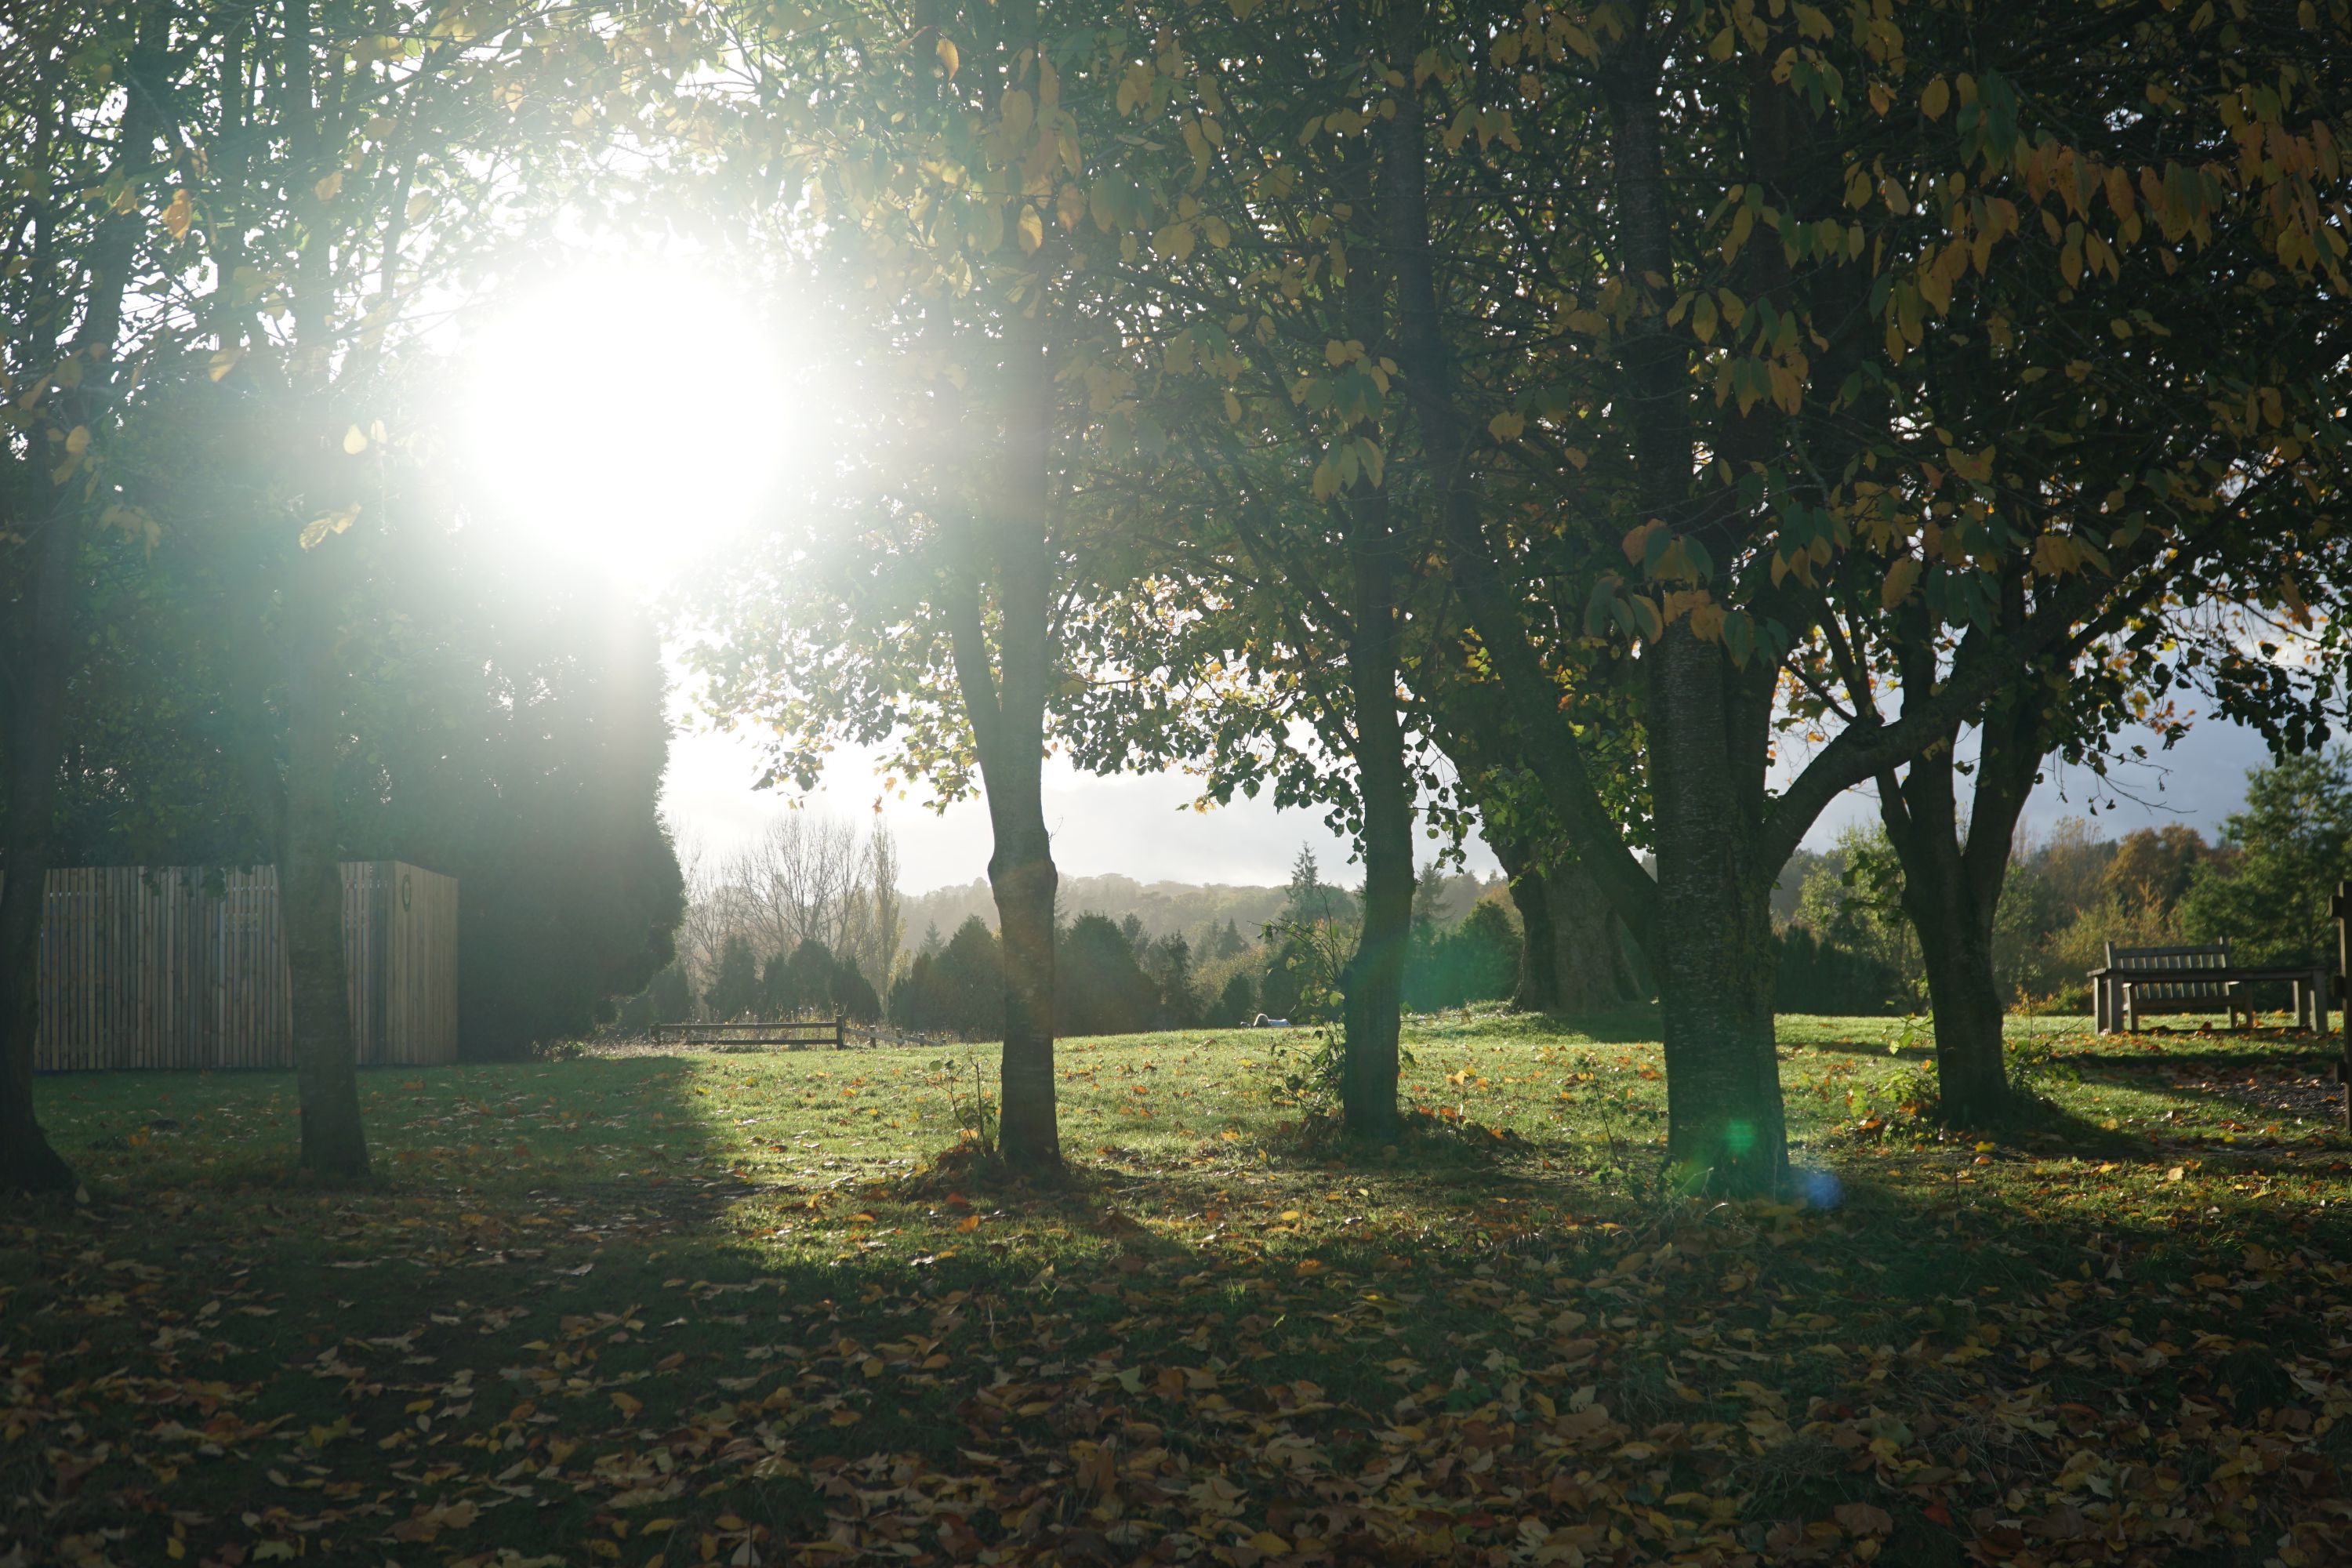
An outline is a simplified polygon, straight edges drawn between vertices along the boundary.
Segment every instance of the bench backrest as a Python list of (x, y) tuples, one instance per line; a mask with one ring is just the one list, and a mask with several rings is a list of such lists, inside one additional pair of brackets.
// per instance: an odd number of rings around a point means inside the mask
[[(2105, 944), (2108, 968), (2132, 978), (2135, 1006), (2158, 1002), (2200, 1002), (2224, 1000), (2229, 994), (2228, 984), (2219, 981), (2199, 981), (2188, 977), (2199, 970), (2222, 970), (2231, 966), (2230, 943), (2225, 940), (2216, 943), (2122, 948), (2112, 942)], [(2159, 983), (2143, 979), (2142, 975), (2168, 977)], [(2177, 983), (2168, 978), (2177, 973), (2184, 977)]]

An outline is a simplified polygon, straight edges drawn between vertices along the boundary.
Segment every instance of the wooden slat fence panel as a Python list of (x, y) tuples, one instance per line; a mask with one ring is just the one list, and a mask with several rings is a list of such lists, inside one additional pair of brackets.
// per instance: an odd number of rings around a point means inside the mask
[[(289, 1067), (293, 1064), (290, 982), (273, 866), (249, 868), (81, 868), (52, 871), (47, 883), (38, 973), (41, 1016), (35, 1063), (39, 1070)], [(347, 862), (342, 868), (348, 994), (361, 1064), (435, 1065), (457, 1059), (457, 881), (400, 862)]]

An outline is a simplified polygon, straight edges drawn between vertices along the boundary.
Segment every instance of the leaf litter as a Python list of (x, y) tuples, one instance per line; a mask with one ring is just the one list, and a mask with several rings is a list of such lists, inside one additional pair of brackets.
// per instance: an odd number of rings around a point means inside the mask
[[(2219, 1142), (2226, 1103), (2185, 1131), (2117, 1087), (2120, 1059), (2056, 1095), (2072, 1121), (1987, 1149), (1876, 1114), (1813, 1125), (1814, 1205), (1704, 1205), (1661, 1199), (1623, 1169), (1647, 1144), (1585, 1112), (1607, 1093), (1654, 1094), (1655, 1052), (1474, 1034), (1443, 1040), (1407, 1089), (1513, 1137), (1481, 1163), (1428, 1144), (1337, 1160), (1299, 1154), (1296, 1115), (1231, 1046), (1181, 1054), (1167, 1037), (1071, 1049), (1109, 1082), (1065, 1084), (1066, 1139), (1084, 1171), (1066, 1190), (1021, 1192), (917, 1164), (953, 1138), (943, 1113), (846, 1142), (841, 1089), (919, 1079), (900, 1060), (582, 1063), (453, 1072), (377, 1091), (383, 1189), (320, 1195), (266, 1182), (232, 1156), (268, 1130), (266, 1082), (226, 1080), (171, 1144), (107, 1151), (91, 1204), (23, 1210), (0, 1231), (0, 1563), (1577, 1563), (2345, 1562), (2352, 1557), (2343, 1462), (2352, 1306), (2342, 1134), (2306, 1128), (2259, 1158)], [(1147, 1129), (1118, 1101), (1148, 1060), (1170, 1105)], [(1786, 1067), (1794, 1110), (1823, 1052), (1798, 1050)], [(2148, 1073), (2169, 1110), (2180, 1075)]]

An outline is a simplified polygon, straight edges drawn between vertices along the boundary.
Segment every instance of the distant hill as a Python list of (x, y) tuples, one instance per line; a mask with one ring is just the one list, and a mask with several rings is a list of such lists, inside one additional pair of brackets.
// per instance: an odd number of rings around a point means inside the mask
[[(1281, 912), (1287, 894), (1285, 886), (1204, 885), (1166, 881), (1144, 883), (1119, 874), (1063, 877), (1057, 902), (1063, 921), (1086, 913), (1099, 913), (1119, 922), (1133, 914), (1154, 938), (1180, 932), (1198, 951), (1209, 935), (1231, 921), (1244, 942), (1255, 942), (1261, 928)], [(968, 918), (977, 915), (992, 930), (996, 925), (995, 903), (984, 879), (906, 897), (903, 903), (905, 942), (909, 950), (921, 945), (927, 928), (935, 925), (942, 941)], [(1465, 916), (1486, 884), (1469, 875), (1457, 874), (1447, 878), (1440, 918), (1450, 923)], [(1356, 900), (1352, 891), (1331, 887), (1332, 914), (1347, 918), (1355, 912)]]

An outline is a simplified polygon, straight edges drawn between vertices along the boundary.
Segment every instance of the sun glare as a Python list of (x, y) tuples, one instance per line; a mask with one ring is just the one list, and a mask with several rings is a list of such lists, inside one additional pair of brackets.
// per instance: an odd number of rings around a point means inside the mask
[(623, 580), (655, 585), (755, 517), (795, 446), (794, 398), (769, 333), (752, 303), (715, 279), (685, 269), (593, 267), (563, 275), (520, 298), (486, 325), (473, 342), (465, 437), (505, 519), (564, 555), (598, 565)]

